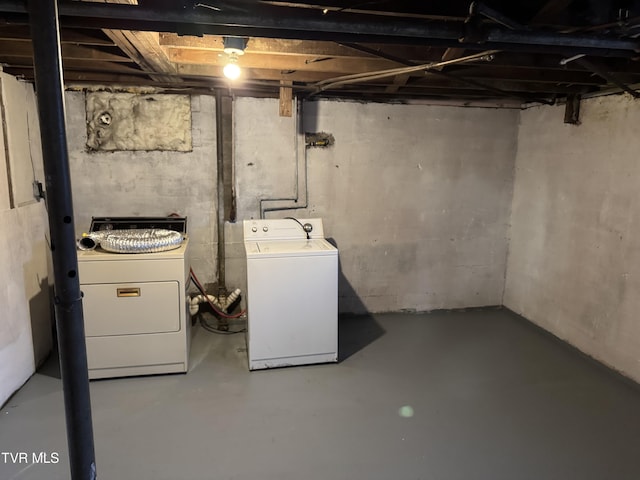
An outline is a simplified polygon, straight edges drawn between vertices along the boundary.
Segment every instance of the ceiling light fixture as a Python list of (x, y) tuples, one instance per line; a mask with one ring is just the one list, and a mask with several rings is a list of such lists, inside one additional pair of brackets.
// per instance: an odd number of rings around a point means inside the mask
[(231, 80), (235, 80), (239, 77), (241, 73), (241, 69), (237, 63), (237, 55), (229, 55), (228, 63), (223, 67), (223, 72), (226, 77)]
[(241, 71), (240, 67), (238, 64), (238, 57), (244, 54), (248, 39), (241, 37), (223, 37), (224, 52), (228, 57), (228, 61), (223, 70), (224, 75), (231, 80), (235, 80), (240, 77)]

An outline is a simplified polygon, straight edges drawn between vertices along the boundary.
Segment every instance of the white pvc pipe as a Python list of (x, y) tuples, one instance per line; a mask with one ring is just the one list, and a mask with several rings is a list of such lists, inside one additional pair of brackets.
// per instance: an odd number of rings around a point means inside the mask
[(213, 295), (209, 295), (205, 296), (201, 294), (193, 297), (189, 300), (189, 311), (191, 316), (195, 315), (198, 312), (200, 304), (209, 301), (222, 311), (226, 312), (229, 306), (235, 302), (241, 293), (241, 289), (236, 289), (230, 294), (221, 302), (219, 298)]

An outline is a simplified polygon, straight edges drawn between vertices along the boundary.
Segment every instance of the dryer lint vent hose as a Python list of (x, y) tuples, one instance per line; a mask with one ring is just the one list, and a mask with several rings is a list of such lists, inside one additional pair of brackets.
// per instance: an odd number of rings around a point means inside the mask
[(84, 234), (82, 238), (78, 240), (77, 245), (80, 250), (93, 250), (99, 245), (106, 251), (114, 253), (153, 253), (171, 250), (179, 248), (183, 240), (183, 234), (176, 231), (164, 229), (126, 229), (124, 230), (111, 230), (95, 232)]

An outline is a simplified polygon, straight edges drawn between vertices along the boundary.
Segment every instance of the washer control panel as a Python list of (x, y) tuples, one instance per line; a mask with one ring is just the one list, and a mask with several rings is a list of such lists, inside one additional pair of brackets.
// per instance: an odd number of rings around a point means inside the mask
[(311, 238), (324, 238), (323, 224), (321, 218), (303, 219), (283, 218), (285, 219), (270, 219), (248, 220), (244, 220), (244, 241), (259, 240), (283, 240), (306, 239), (307, 235)]

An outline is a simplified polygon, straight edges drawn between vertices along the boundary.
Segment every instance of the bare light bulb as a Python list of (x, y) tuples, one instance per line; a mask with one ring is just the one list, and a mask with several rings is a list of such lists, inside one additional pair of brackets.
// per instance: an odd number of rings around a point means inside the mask
[(224, 66), (223, 70), (224, 76), (231, 80), (235, 80), (239, 78), (241, 71), (240, 67), (235, 63), (231, 62)]
[(248, 39), (241, 37), (223, 37), (224, 53), (228, 55), (228, 62), (223, 69), (223, 73), (229, 80), (235, 80), (239, 78), (241, 74), (241, 69), (237, 64), (239, 56), (243, 55), (247, 44)]

